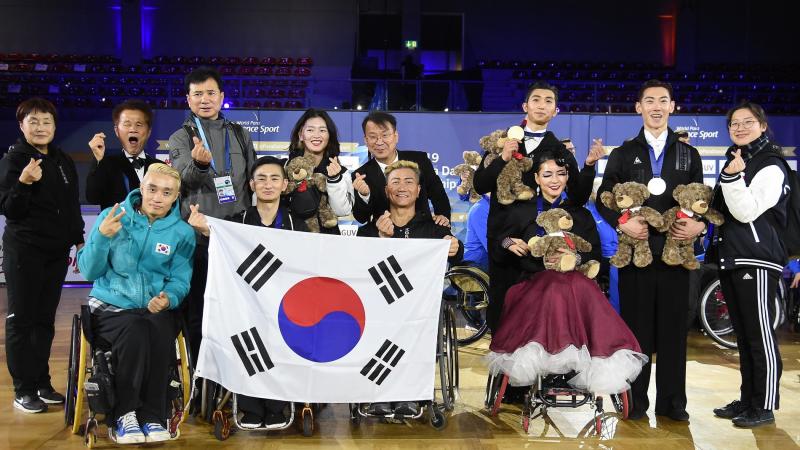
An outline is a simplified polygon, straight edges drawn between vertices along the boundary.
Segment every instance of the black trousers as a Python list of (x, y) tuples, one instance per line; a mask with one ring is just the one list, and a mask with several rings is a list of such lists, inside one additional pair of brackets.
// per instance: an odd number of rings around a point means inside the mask
[(199, 350), (202, 337), (202, 325), (204, 302), (204, 295), (207, 278), (208, 264), (208, 246), (198, 242), (195, 251), (193, 263), (193, 271), (190, 283), (190, 290), (181, 305), (181, 310), (186, 324), (188, 336), (189, 350), (192, 360), (196, 364), (198, 360)]
[(168, 414), (166, 409), (168, 384), (171, 368), (176, 364), (175, 341), (178, 333), (174, 313), (168, 310), (153, 314), (143, 310), (127, 310), (122, 312), (106, 312), (93, 316), (93, 330), (96, 338), (100, 338), (110, 344), (112, 353), (111, 365), (113, 369), (116, 400), (114, 408), (114, 419), (131, 411), (136, 411), (140, 424), (156, 422), (164, 425)]
[(777, 313), (774, 300), (777, 292), (780, 274), (776, 271), (753, 267), (719, 271), (721, 287), (736, 335), (740, 359), (741, 387), (741, 402), (746, 405), (776, 411), (779, 407), (779, 382), (782, 371), (782, 362), (773, 325)]
[(282, 415), (284, 409), (288, 404), (288, 402), (276, 400), (256, 398), (243, 395), (237, 395), (237, 406), (240, 411), (247, 413), (254, 414), (263, 419), (270, 416)]
[(54, 320), (68, 266), (68, 252), (46, 254), (28, 247), (21, 248), (8, 244), (3, 250), (3, 268), (6, 277), (8, 304), (8, 312), (6, 320), (6, 346), (7, 364), (17, 396), (35, 395), (38, 389), (45, 389), (51, 387), (49, 371), (49, 360), (54, 334)]
[(685, 409), (687, 401), (685, 390), (689, 271), (679, 266), (669, 266), (662, 262), (660, 256), (654, 256), (654, 262), (649, 266), (641, 269), (631, 265), (619, 270), (620, 314), (637, 339), (644, 354), (651, 358), (632, 385), (633, 409), (644, 411), (649, 408), (648, 389), (651, 372), (653, 354), (657, 352), (656, 387), (657, 391), (655, 408), (656, 414), (667, 415), (670, 411)]
[(495, 331), (499, 325), (502, 313), (505, 296), (509, 288), (519, 281), (520, 273), (516, 267), (497, 262), (492, 256), (498, 245), (495, 241), (489, 240), (488, 244), (489, 260), (488, 270), (489, 280), (489, 302), (486, 313), (488, 327), (491, 331)]

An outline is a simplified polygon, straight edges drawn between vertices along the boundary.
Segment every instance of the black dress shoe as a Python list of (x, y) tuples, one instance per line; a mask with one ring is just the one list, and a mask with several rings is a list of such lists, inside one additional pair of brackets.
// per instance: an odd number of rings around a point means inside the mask
[(656, 415), (661, 416), (665, 416), (675, 421), (689, 421), (690, 415), (683, 409), (674, 409), (665, 413), (656, 411)]
[(713, 410), (715, 416), (726, 419), (732, 419), (740, 415), (746, 411), (750, 407), (737, 400), (735, 400), (723, 407), (717, 408)]
[(774, 423), (774, 415), (772, 410), (767, 410), (759, 408), (751, 407), (743, 413), (738, 416), (733, 418), (732, 421), (735, 426), (745, 428), (751, 428)]
[(646, 411), (647, 410), (643, 410), (635, 409), (635, 408), (629, 412), (628, 416), (628, 420), (639, 420), (646, 417), (647, 416)]

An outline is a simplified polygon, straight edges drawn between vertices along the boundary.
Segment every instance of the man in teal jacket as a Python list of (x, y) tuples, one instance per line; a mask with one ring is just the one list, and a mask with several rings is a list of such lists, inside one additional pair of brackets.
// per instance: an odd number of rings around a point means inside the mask
[(111, 434), (117, 443), (157, 442), (170, 439), (169, 432), (165, 429), (167, 388), (170, 368), (175, 360), (174, 341), (178, 333), (173, 313), (188, 292), (192, 273), (192, 257), (195, 245), (195, 234), (191, 227), (181, 220), (179, 203), (180, 177), (177, 171), (164, 164), (157, 163), (150, 166), (141, 183), (142, 188), (131, 191), (122, 205), (117, 204), (101, 212), (84, 247), (78, 254), (78, 265), (83, 275), (94, 284), (89, 298), (94, 336), (111, 343), (116, 402), (114, 409), (115, 426), (111, 427)]

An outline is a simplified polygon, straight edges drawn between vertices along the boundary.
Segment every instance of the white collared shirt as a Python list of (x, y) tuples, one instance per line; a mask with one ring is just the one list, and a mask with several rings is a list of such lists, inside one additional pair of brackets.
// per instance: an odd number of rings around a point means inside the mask
[[(381, 171), (381, 173), (385, 174), (385, 170), (387, 166), (396, 162), (399, 160), (399, 152), (396, 151), (394, 160), (389, 164), (386, 164), (382, 163), (376, 159), (376, 163), (378, 164)], [(365, 203), (368, 203), (370, 198), (371, 193), (365, 196), (359, 193), (358, 194), (362, 199)]]
[(652, 147), (655, 154), (656, 158), (659, 158), (665, 147), (666, 142), (668, 134), (668, 131), (666, 130), (658, 137), (653, 136), (648, 130), (644, 131), (645, 138), (648, 144)]
[[(140, 182), (142, 181), (144, 174), (145, 170), (144, 165), (143, 167), (138, 169), (134, 169)], [(129, 153), (125, 150), (123, 148), (123, 152), (125, 156), (129, 161), (130, 164), (130, 158), (134, 158), (134, 156)], [(141, 152), (140, 155), (135, 156), (142, 159), (143, 161), (145, 158), (141, 156)]]
[[(529, 155), (539, 146), (543, 139), (543, 137), (533, 137), (527, 138), (524, 142), (527, 155)], [(535, 131), (526, 126), (524, 130), (527, 132), (536, 133), (546, 133), (546, 129)]]

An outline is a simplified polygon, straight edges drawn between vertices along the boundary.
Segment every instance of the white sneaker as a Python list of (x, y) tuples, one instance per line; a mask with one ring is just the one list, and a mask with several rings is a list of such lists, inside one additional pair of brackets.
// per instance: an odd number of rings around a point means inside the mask
[(130, 411), (117, 419), (116, 426), (112, 428), (109, 428), (109, 434), (112, 440), (119, 444), (125, 444), (146, 443), (146, 437), (139, 425), (137, 420), (135, 411)]

